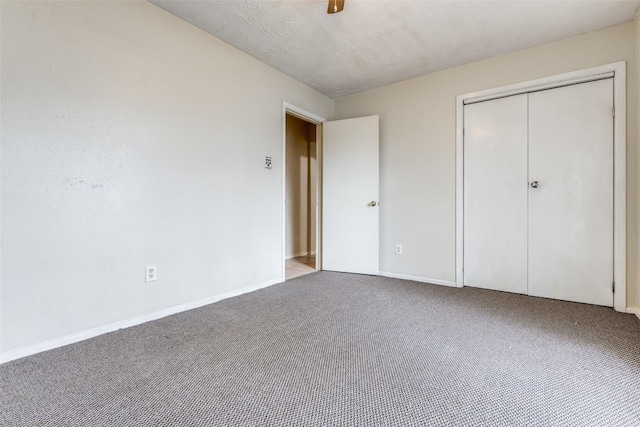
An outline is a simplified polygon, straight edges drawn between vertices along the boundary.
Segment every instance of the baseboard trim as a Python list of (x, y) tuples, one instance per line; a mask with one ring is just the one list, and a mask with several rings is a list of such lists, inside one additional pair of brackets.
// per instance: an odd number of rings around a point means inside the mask
[(291, 255), (288, 255), (284, 258), (286, 259), (290, 259), (302, 256), (306, 256), (311, 254), (310, 253), (306, 251), (302, 251)]
[(626, 310), (626, 312), (630, 314), (635, 314), (640, 320), (640, 308), (636, 307), (627, 307)]
[(200, 307), (226, 299), (251, 292), (283, 282), (282, 278), (267, 281), (209, 297), (193, 301), (143, 315), (87, 330), (22, 348), (10, 351), (0, 354), (0, 364), (42, 352), (78, 342), (98, 336), (107, 333), (134, 326), (182, 312)]
[(457, 286), (455, 282), (436, 279), (426, 278), (408, 275), (380, 271), (379, 274), (381, 276), (392, 278), (402, 279), (407, 280), (444, 286), (455, 287)]

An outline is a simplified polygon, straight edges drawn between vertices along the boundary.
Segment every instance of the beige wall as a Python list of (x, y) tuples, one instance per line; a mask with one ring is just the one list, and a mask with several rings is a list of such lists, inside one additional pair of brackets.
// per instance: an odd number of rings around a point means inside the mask
[[(310, 171), (309, 176), (310, 180), (309, 187), (310, 188), (309, 201), (310, 208), (309, 215), (309, 243), (308, 241), (309, 252), (312, 256), (316, 254), (316, 243), (318, 231), (317, 229), (318, 191), (318, 172), (317, 149), (316, 137), (312, 137), (309, 142), (310, 146), (310, 160), (309, 167)], [(316, 133), (316, 125), (310, 125), (309, 128), (312, 133)]]
[(308, 210), (309, 194), (308, 190), (309, 182), (309, 153), (308, 124), (304, 121), (293, 116), (287, 115), (286, 120), (286, 235), (285, 255), (287, 258), (308, 254)]
[(309, 123), (294, 116), (286, 115), (286, 195), (285, 258), (309, 254), (315, 254), (316, 240), (316, 213), (318, 174), (316, 152), (316, 125)]
[[(455, 278), (455, 178), (456, 96), (462, 94), (623, 60), (627, 60), (628, 176), (628, 273), (628, 306), (638, 302), (639, 285), (638, 260), (640, 256), (639, 176), (638, 111), (637, 105), (638, 83), (636, 33), (635, 23), (631, 22), (604, 30), (431, 74), (337, 100), (334, 107), (335, 118), (339, 119), (376, 114), (380, 115), (381, 185), (381, 271), (423, 278), (454, 282)], [(404, 244), (404, 255), (394, 255), (394, 243)]]
[[(282, 231), (282, 100), (322, 117), (331, 117), (334, 101), (147, 2), (1, 2), (1, 117), (2, 141), (0, 350), (3, 358), (40, 350), (145, 319), (245, 289), (281, 281)], [(143, 279), (147, 264), (157, 264), (159, 280), (148, 284)], [(265, 169), (265, 156), (273, 157), (273, 169)]]

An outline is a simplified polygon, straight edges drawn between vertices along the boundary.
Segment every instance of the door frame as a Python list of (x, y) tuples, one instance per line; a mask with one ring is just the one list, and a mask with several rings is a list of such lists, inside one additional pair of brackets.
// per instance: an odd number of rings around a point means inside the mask
[(316, 237), (315, 241), (316, 265), (316, 270), (322, 270), (322, 246), (321, 242), (322, 230), (322, 129), (322, 125), (327, 119), (303, 109), (290, 103), (283, 101), (282, 106), (282, 139), (281, 150), (282, 165), (281, 169), (282, 189), (281, 220), (281, 280), (283, 283), (286, 279), (286, 169), (286, 118), (287, 114), (292, 115), (312, 124), (316, 125), (316, 156), (317, 172), (316, 218)]
[(463, 278), (464, 254), (463, 248), (464, 236), (464, 185), (464, 105), (513, 95), (596, 80), (613, 76), (614, 96), (614, 157), (613, 161), (614, 175), (614, 208), (613, 276), (612, 280), (615, 284), (615, 292), (613, 296), (613, 306), (616, 311), (627, 312), (626, 301), (627, 288), (626, 273), (626, 106), (626, 60), (584, 69), (489, 89), (464, 94), (456, 96), (456, 286), (462, 287), (464, 282)]

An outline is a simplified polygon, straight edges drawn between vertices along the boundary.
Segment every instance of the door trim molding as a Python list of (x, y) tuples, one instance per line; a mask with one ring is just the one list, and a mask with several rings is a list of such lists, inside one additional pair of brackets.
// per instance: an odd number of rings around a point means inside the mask
[(614, 271), (613, 280), (616, 284), (616, 291), (613, 295), (613, 306), (616, 311), (627, 312), (626, 297), (627, 291), (626, 266), (626, 101), (626, 61), (617, 62), (504, 86), (464, 94), (456, 96), (456, 286), (463, 287), (463, 269), (464, 263), (463, 254), (464, 230), (463, 217), (464, 139), (463, 131), (464, 119), (464, 104), (478, 102), (507, 96), (564, 86), (608, 77), (608, 73), (613, 75), (615, 117), (614, 122)]
[(282, 106), (282, 116), (281, 169), (282, 190), (281, 217), (281, 282), (286, 281), (286, 269), (285, 264), (286, 258), (286, 115), (289, 114), (316, 125), (316, 145), (317, 181), (316, 234), (316, 246), (314, 250), (316, 257), (316, 269), (321, 271), (322, 267), (321, 239), (322, 223), (321, 213), (322, 177), (322, 125), (327, 119), (303, 109), (293, 104), (283, 101)]

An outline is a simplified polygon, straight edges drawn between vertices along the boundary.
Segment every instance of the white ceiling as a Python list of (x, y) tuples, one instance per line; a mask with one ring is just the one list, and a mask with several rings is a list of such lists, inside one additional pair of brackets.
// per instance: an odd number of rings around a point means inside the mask
[(372, 0), (346, 0), (344, 12), (328, 16), (326, 1), (292, 0), (150, 0), (155, 4), (252, 56), (334, 99), (428, 73), (597, 30), (633, 19), (640, 0), (570, 1), (525, 0), (482, 1)]

